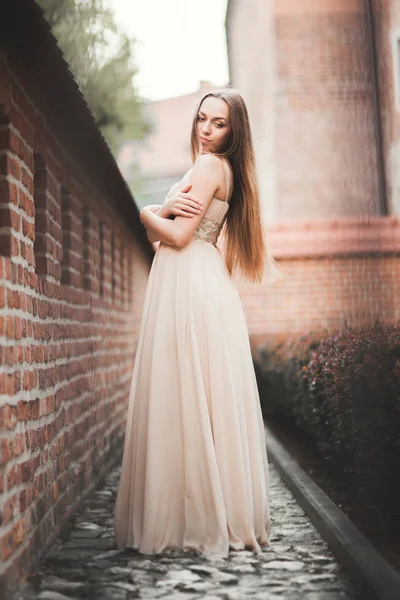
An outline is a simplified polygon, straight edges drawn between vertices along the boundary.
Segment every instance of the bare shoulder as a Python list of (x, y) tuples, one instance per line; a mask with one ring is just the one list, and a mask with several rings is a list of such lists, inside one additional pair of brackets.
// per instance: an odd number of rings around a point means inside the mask
[(211, 153), (204, 153), (198, 157), (193, 167), (192, 178), (193, 181), (200, 181), (208, 182), (209, 184), (214, 186), (214, 191), (220, 187), (223, 176), (223, 169), (222, 160), (217, 156)]
[(212, 153), (204, 153), (199, 156), (196, 161), (194, 165), (193, 170), (202, 171), (209, 170), (215, 173), (219, 172), (221, 168), (221, 159)]
[(208, 168), (214, 168), (215, 172), (224, 173), (224, 164), (232, 175), (232, 168), (229, 161), (225, 158), (211, 153), (204, 153), (197, 159), (198, 161), (201, 159), (203, 165)]

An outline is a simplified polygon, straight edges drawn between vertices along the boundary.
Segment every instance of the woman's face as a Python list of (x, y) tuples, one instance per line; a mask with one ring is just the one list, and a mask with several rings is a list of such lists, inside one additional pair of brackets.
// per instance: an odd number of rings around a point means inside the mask
[(231, 129), (229, 118), (229, 106), (225, 101), (219, 98), (208, 96), (202, 103), (197, 115), (196, 131), (199, 141), (202, 145), (202, 153), (209, 152), (219, 152), (223, 146), (230, 133)]

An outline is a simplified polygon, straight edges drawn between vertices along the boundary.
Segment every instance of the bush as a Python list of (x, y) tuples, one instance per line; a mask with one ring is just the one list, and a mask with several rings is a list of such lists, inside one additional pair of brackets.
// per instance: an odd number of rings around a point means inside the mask
[(317, 452), (335, 472), (346, 478), (350, 491), (376, 510), (389, 510), (394, 513), (398, 512), (397, 490), (400, 477), (400, 328), (396, 325), (385, 325), (377, 321), (370, 327), (331, 333), (312, 333), (296, 339), (290, 339), (273, 347), (265, 346), (258, 352), (259, 358), (255, 365), (264, 417), (276, 417), (291, 423), (295, 430), (312, 440)]

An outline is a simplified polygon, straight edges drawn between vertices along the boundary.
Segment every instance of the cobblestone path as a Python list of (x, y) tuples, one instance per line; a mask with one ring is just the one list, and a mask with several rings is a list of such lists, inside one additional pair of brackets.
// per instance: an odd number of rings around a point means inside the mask
[(304, 600), (328, 600), (360, 598), (355, 588), (334, 558), (329, 549), (282, 481), (272, 463), (270, 463), (271, 505), (272, 525), (271, 544), (260, 556), (247, 551), (233, 552), (225, 559), (208, 559), (184, 552), (171, 551), (152, 557), (141, 555), (132, 550), (117, 551), (113, 534), (113, 513), (120, 468), (116, 468), (108, 474), (101, 488), (91, 493), (76, 515), (72, 529), (57, 539), (42, 560), (39, 567), (21, 592), (15, 595), (15, 600), (70, 600), (74, 599), (119, 600), (165, 598), (169, 600), (190, 600), (200, 598), (211, 600), (273, 599)]

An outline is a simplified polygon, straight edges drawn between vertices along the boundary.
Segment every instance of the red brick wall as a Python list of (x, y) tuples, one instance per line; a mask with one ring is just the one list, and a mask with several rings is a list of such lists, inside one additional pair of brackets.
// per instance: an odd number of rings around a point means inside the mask
[(376, 150), (373, 115), (371, 71), (364, 4), (358, 0), (307, 0), (300, 3), (295, 0), (280, 0), (275, 3), (276, 73), (275, 133), (276, 137), (275, 156), (277, 205), (275, 210), (276, 220), (289, 218), (296, 220), (379, 214)]
[(348, 326), (357, 327), (373, 323), (376, 319), (396, 324), (400, 318), (400, 219), (395, 217), (368, 217), (296, 223), (286, 221), (268, 230), (271, 247), (281, 267), (283, 278), (273, 284), (253, 285), (240, 285), (239, 289), (251, 336), (255, 338), (259, 336), (277, 340), (288, 335), (296, 335), (312, 331), (341, 330)]
[[(227, 25), (231, 79), (247, 99), (255, 140), (267, 228), (272, 250), (282, 269), (284, 279), (271, 285), (239, 286), (251, 336), (278, 337), (325, 329), (342, 329), (346, 324), (356, 326), (371, 323), (376, 319), (396, 323), (399, 318), (398, 264), (399, 260), (399, 222), (380, 214), (377, 150), (373, 96), (373, 73), (368, 35), (366, 3), (358, 0), (265, 0), (261, 10), (257, 0), (232, 0), (229, 5)], [(400, 4), (395, 0), (373, 0), (379, 67), (379, 81), (388, 195), (389, 215), (400, 215), (400, 107), (395, 105), (393, 74), (394, 70), (392, 36), (394, 29), (400, 27)], [(257, 26), (252, 25), (257, 14)], [(256, 71), (251, 66), (257, 61)]]
[(53, 536), (64, 518), (120, 451), (144, 292), (149, 268), (149, 260), (115, 209), (116, 198), (107, 195), (86, 174), (84, 164), (77, 164), (56, 135), (44, 113), (32, 102), (21, 81), (15, 77), (4, 57), (0, 55), (0, 463), (0, 585), (11, 584), (23, 573)]

